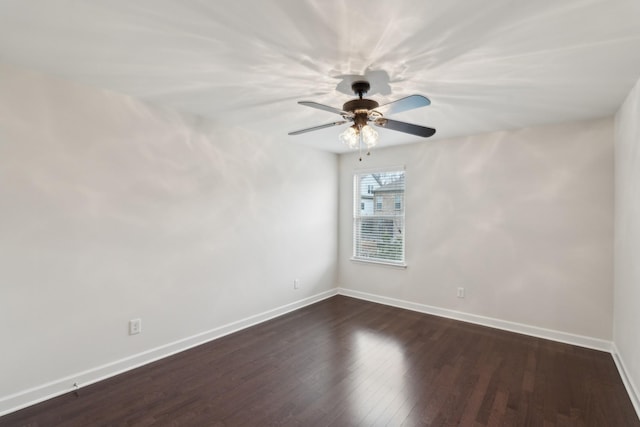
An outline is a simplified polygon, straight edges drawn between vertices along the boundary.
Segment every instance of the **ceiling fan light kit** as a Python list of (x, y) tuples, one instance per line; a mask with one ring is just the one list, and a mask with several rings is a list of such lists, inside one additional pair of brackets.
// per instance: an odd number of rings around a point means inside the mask
[(343, 120), (296, 131), (289, 132), (290, 136), (349, 123), (354, 123), (339, 135), (339, 140), (351, 149), (359, 149), (361, 153), (365, 147), (368, 155), (370, 154), (370, 149), (376, 145), (379, 137), (378, 133), (369, 123), (381, 127), (422, 137), (429, 137), (435, 134), (435, 129), (427, 127), (384, 118), (383, 114), (391, 114), (409, 110), (429, 105), (431, 100), (421, 95), (413, 95), (382, 105), (371, 99), (362, 98), (370, 90), (370, 84), (365, 81), (357, 81), (352, 84), (352, 89), (358, 97), (345, 103), (341, 109), (336, 108), (309, 101), (300, 101), (299, 104), (341, 115)]

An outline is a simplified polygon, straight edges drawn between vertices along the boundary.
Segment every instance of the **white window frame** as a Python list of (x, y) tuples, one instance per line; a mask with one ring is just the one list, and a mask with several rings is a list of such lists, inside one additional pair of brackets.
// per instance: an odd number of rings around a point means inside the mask
[[(353, 248), (351, 260), (369, 264), (378, 264), (396, 267), (406, 268), (406, 254), (405, 250), (406, 242), (406, 204), (407, 174), (404, 166), (394, 167), (355, 170), (353, 176), (353, 213), (352, 236)], [(377, 213), (375, 197), (373, 203), (374, 214), (363, 212), (360, 208), (361, 198), (363, 194), (360, 182), (363, 177), (377, 173), (392, 173), (394, 172), (401, 172), (404, 176), (404, 187), (401, 199), (401, 209), (396, 211), (396, 194), (389, 204), (391, 208), (388, 212)], [(363, 252), (361, 237), (363, 219), (376, 219), (393, 220), (393, 233), (396, 233), (396, 228), (400, 223), (400, 229), (397, 233), (400, 237), (399, 242), (401, 250), (400, 259), (394, 259), (367, 255)], [(369, 188), (365, 188), (364, 192), (370, 195)]]

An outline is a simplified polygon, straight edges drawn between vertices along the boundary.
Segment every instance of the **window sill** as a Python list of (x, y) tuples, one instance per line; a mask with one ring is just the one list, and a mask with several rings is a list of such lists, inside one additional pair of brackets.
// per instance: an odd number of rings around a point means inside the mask
[(377, 260), (371, 260), (363, 258), (353, 258), (353, 257), (349, 259), (353, 262), (365, 264), (371, 264), (400, 269), (406, 269), (407, 265), (404, 263), (400, 263), (388, 262)]

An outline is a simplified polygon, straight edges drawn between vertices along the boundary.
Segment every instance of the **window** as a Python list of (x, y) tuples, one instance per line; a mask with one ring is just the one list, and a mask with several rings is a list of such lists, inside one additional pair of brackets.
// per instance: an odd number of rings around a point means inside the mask
[[(359, 173), (354, 174), (354, 190), (353, 259), (399, 265), (404, 265), (404, 218), (405, 214), (404, 209), (405, 175), (403, 170), (394, 171)], [(365, 209), (361, 208), (368, 201), (373, 208)]]
[(383, 207), (383, 200), (382, 196), (377, 196), (376, 199), (376, 210), (381, 211)]

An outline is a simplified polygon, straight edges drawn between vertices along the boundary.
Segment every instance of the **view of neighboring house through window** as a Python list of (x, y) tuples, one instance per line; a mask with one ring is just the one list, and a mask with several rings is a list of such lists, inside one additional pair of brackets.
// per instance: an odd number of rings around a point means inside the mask
[(404, 206), (405, 176), (404, 171), (393, 171), (358, 173), (354, 174), (354, 216), (353, 231), (354, 247), (353, 258), (358, 260), (379, 262), (404, 265)]

